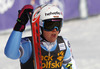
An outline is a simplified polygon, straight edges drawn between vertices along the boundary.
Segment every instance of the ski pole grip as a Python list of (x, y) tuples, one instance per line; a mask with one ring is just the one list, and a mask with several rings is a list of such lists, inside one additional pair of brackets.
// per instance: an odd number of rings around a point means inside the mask
[(32, 18), (33, 12), (31, 12), (27, 13), (27, 14), (31, 24), (32, 21)]

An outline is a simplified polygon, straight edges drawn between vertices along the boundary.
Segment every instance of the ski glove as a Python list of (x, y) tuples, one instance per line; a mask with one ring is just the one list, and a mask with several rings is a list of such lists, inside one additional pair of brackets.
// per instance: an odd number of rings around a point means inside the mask
[(25, 28), (25, 26), (27, 23), (29, 19), (29, 16), (31, 16), (33, 11), (33, 6), (31, 5), (25, 5), (22, 9), (17, 12), (19, 12), (17, 22), (14, 28), (15, 31), (18, 31), (23, 32)]

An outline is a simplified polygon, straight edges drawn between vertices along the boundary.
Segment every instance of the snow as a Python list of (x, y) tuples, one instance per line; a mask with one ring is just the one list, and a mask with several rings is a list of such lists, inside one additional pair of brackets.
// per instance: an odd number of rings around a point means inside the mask
[[(99, 32), (100, 28), (100, 15), (98, 16), (89, 17), (88, 19), (80, 19), (68, 21), (64, 22), (62, 30), (60, 34), (58, 35), (61, 35), (66, 38), (70, 41), (72, 50), (76, 64), (78, 69), (100, 69), (100, 58), (99, 60), (100, 56), (99, 54), (100, 50), (100, 30)], [(8, 33), (8, 31), (0, 32), (0, 69), (20, 69), (20, 64), (18, 58), (17, 60), (13, 60), (8, 58), (4, 55), (4, 49), (7, 41), (9, 37), (12, 30), (11, 28)], [(28, 30), (23, 33), (23, 37), (31, 35), (30, 28), (29, 26), (27, 29)]]

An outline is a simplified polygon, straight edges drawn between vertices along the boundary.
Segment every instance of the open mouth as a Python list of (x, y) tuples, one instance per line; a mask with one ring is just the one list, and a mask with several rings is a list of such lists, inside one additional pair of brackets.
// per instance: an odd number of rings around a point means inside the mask
[(56, 37), (56, 34), (53, 34), (50, 36), (55, 37)]

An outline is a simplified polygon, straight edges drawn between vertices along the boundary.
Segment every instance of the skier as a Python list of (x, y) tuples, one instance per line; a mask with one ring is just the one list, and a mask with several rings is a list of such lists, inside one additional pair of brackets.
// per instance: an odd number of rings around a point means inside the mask
[[(62, 13), (59, 8), (58, 8), (55, 6), (49, 4), (49, 5), (44, 6), (40, 11), (40, 23), (39, 21), (41, 35), (40, 36), (41, 53), (42, 61), (42, 69), (61, 69), (62, 66), (65, 69), (76, 69), (76, 67), (74, 59), (73, 59), (69, 42), (67, 39), (62, 37), (63, 36), (58, 36), (59, 32), (60, 33), (63, 23), (63, 17)], [(25, 5), (21, 10), (19, 13), (17, 21), (17, 23), (16, 23), (14, 28), (10, 36), (5, 48), (5, 54), (8, 58), (15, 59), (20, 59), (21, 69), (34, 69), (33, 55), (32, 52), (33, 52), (32, 49), (32, 38), (31, 36), (29, 37), (22, 38), (22, 34), (25, 29), (25, 25), (27, 24), (28, 20), (29, 19), (27, 14), (33, 11), (33, 7), (30, 5)]]

